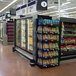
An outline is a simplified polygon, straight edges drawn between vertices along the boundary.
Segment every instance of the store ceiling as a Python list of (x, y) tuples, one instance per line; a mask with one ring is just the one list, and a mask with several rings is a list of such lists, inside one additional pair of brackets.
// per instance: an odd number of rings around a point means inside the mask
[[(60, 8), (61, 12), (60, 10), (61, 14), (61, 16), (64, 17), (71, 17), (76, 18), (76, 14), (75, 16), (76, 12), (76, 0), (60, 0), (61, 6), (60, 4), (61, 7)], [(48, 0), (49, 2), (49, 7), (56, 6), (54, 8), (50, 8), (49, 11), (51, 11), (46, 14), (46, 15), (57, 16), (58, 16), (59, 12), (58, 11), (58, 4), (54, 3), (58, 1), (59, 0)]]
[(0, 0), (0, 10), (7, 6), (12, 0)]
[[(11, 3), (11, 2), (15, 0), (0, 0), (0, 10), (1, 10)], [(14, 4), (10, 6), (10, 7), (5, 10), (6, 11), (10, 10), (8, 9), (12, 7), (12, 8), (16, 8), (21, 5), (23, 4), (23, 0), (19, 0)]]
[[(64, 17), (71, 17), (76, 18), (76, 0), (60, 0), (61, 6), (60, 4), (61, 8), (61, 12), (60, 10), (61, 13), (61, 16)], [(48, 7), (49, 7), (47, 11), (43, 11), (43, 14), (46, 15), (54, 16), (58, 17), (59, 14), (58, 9), (58, 2), (57, 4), (58, 0), (48, 0)], [(12, 1), (14, 0), (0, 0), (0, 10), (6, 6)], [(23, 4), (23, 0), (18, 0), (18, 2), (17, 2), (12, 6), (10, 7), (16, 8), (21, 5)], [(8, 10), (8, 9), (7, 8), (7, 10)]]

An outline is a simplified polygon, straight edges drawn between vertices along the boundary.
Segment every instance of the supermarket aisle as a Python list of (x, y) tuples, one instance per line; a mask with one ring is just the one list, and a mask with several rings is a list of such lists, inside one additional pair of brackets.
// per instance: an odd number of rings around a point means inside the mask
[(4, 46), (0, 44), (0, 76), (76, 76), (76, 61), (71, 62), (69, 63), (70, 62), (62, 64), (58, 67), (45, 69), (41, 69), (37, 67), (37, 66), (32, 68), (27, 61), (28, 60), (25, 60), (16, 53), (13, 53), (12, 50), (12, 46)]

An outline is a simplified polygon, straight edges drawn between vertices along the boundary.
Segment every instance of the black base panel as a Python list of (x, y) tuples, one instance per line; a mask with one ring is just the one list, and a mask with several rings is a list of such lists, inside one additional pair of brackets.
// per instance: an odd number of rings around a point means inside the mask
[(36, 64), (39, 68), (44, 69), (45, 68), (49, 68), (58, 67), (59, 65), (59, 64), (55, 66), (48, 66), (46, 67)]
[(16, 47), (17, 47), (27, 52), (32, 55), (34, 54), (30, 52), (29, 51), (24, 49), (19, 46), (16, 45)]
[(76, 56), (67, 56), (69, 57), (66, 56), (61, 58), (60, 57), (60, 61), (72, 59), (76, 58)]
[(63, 56), (65, 57), (66, 56), (76, 55), (76, 49), (75, 51), (69, 52), (61, 52), (64, 54), (60, 56), (64, 57)]
[(13, 50), (14, 53), (16, 50), (14, 46), (12, 50)]
[(21, 53), (15, 49), (15, 46), (13, 49), (13, 52), (17, 51), (15, 52), (17, 52), (26, 58), (31, 61), (32, 59), (29, 58)]

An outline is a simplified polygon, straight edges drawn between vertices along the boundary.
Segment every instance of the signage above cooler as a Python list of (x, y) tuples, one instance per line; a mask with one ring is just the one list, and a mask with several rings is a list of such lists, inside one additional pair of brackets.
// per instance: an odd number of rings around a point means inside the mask
[(6, 18), (4, 13), (3, 16), (3, 20), (7, 19)]
[(6, 18), (11, 18), (11, 17), (10, 13), (6, 13)]
[(33, 2), (29, 2), (28, 5), (28, 14), (30, 14), (37, 11), (36, 8), (36, 1), (31, 1)]
[(0, 17), (0, 20), (3, 20), (11, 18), (11, 17), (10, 13), (4, 13), (6, 14), (2, 14)]
[(21, 11), (22, 15), (26, 15), (27, 13), (27, 5), (25, 4), (26, 5), (21, 6)]
[(36, 1), (32, 1), (27, 4), (23, 5), (22, 6), (17, 8), (16, 10), (16, 14), (17, 16), (30, 14), (34, 13), (38, 11), (40, 11), (47, 10), (47, 6), (48, 6), (47, 0), (38, 0)]
[(22, 5), (22, 6), (17, 8), (16, 11), (16, 15), (18, 16), (22, 15), (26, 15), (27, 13), (27, 5), (25, 4), (26, 5)]
[(21, 15), (21, 7), (18, 7), (16, 10), (16, 15)]
[(16, 9), (12, 8), (10, 8), (10, 14), (11, 16), (15, 16), (16, 14)]
[(37, 0), (37, 8), (38, 12), (39, 10), (43, 11), (41, 10), (47, 10), (48, 3), (47, 0)]
[(2, 20), (2, 14), (0, 17), (0, 20)]

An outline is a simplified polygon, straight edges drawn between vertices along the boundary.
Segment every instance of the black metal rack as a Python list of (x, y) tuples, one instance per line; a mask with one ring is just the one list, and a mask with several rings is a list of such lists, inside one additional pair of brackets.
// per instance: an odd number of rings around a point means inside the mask
[[(37, 27), (36, 26), (37, 33), (36, 31), (37, 38), (36, 47), (37, 45), (36, 49), (37, 53), (36, 51), (36, 64), (41, 68), (46, 68), (58, 66), (60, 62), (60, 55), (59, 57), (60, 53), (60, 35), (59, 31), (60, 27), (60, 22), (57, 20), (52, 20), (51, 17), (43, 16), (38, 16), (37, 23), (36, 21), (37, 25), (36, 23)], [(48, 47), (49, 48), (44, 48), (44, 44), (48, 44), (45, 46), (52, 44), (50, 43), (55, 44), (59, 45), (58, 46), (58, 48), (55, 48), (51, 49)], [(57, 26), (58, 30), (57, 33), (55, 29), (52, 33), (52, 29), (51, 31), (47, 30), (49, 31), (44, 31), (44, 28), (47, 27), (51, 29), (52, 28), (56, 28)], [(59, 40), (58, 41), (56, 40), (52, 40), (52, 37), (51, 35), (58, 36)], [(46, 39), (48, 38), (44, 39), (43, 35), (44, 37), (44, 35), (48, 36), (49, 34), (51, 38), (51, 39)], [(56, 59), (57, 59), (56, 63), (52, 62)], [(47, 56), (44, 56), (44, 54), (45, 52)], [(55, 52), (57, 53), (53, 55), (54, 52)], [(39, 38), (38, 35), (41, 35)], [(50, 52), (51, 55), (49, 55)], [(41, 23), (40, 21), (41, 19)], [(41, 40), (40, 38), (41, 36)], [(55, 22), (56, 21), (58, 22)], [(40, 43), (42, 44), (39, 44)], [(40, 47), (42, 48), (39, 48)]]
[[(62, 32), (61, 35), (61, 45), (60, 43), (61, 47), (60, 46), (61, 50), (60, 52), (61, 52), (60, 60), (65, 60), (69, 59), (76, 58), (76, 48), (73, 49), (73, 46), (76, 46), (76, 44), (75, 40), (76, 36), (73, 36), (73, 34), (76, 34), (76, 32), (72, 31), (72, 28), (75, 29), (76, 23), (76, 19), (68, 18), (62, 18), (60, 19), (61, 27), (60, 29), (61, 31)], [(72, 47), (72, 49), (69, 49), (68, 47)], [(70, 42), (72, 40), (74, 40), (74, 42)], [(64, 41), (69, 41), (68, 43)], [(65, 49), (63, 50), (62, 50), (64, 47)], [(62, 35), (63, 32), (63, 34), (64, 34), (66, 35)], [(63, 22), (64, 26), (62, 24)], [(66, 31), (64, 31), (65, 28)], [(69, 30), (70, 31), (67, 30), (68, 28)], [(69, 26), (68, 27), (68, 25), (69, 25)], [(73, 28), (73, 26), (74, 26), (74, 27)], [(62, 28), (63, 28), (63, 29), (62, 30)], [(71, 36), (70, 37), (70, 35), (71, 35)], [(65, 48), (66, 47), (67, 47), (67, 48)]]

